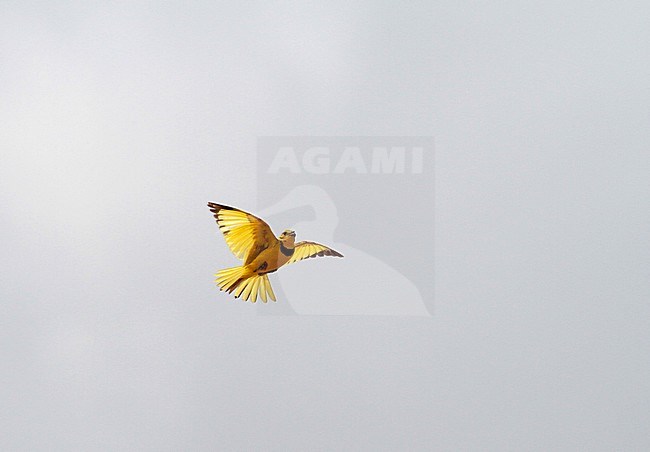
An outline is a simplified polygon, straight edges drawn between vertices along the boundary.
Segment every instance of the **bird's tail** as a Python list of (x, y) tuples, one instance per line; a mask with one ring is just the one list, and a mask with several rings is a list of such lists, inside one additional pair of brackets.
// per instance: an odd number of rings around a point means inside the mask
[(265, 304), (269, 299), (276, 301), (276, 298), (267, 275), (259, 275), (248, 268), (243, 266), (221, 270), (216, 273), (216, 282), (220, 289), (229, 293), (234, 293), (236, 298), (242, 297), (243, 300), (249, 300), (254, 303), (257, 301), (258, 295)]

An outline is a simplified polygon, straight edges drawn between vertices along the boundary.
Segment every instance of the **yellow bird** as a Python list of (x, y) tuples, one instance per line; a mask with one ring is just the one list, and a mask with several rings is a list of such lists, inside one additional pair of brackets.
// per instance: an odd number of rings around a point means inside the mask
[(238, 259), (245, 263), (241, 266), (225, 269), (217, 272), (215, 281), (221, 290), (255, 303), (259, 296), (265, 304), (268, 298), (276, 302), (276, 298), (267, 275), (278, 270), (283, 265), (318, 256), (330, 256), (343, 257), (343, 255), (328, 247), (314, 242), (304, 241), (295, 243), (296, 233), (291, 230), (285, 230), (277, 239), (268, 224), (254, 215), (232, 207), (209, 202), (208, 206), (213, 214), (228, 246)]

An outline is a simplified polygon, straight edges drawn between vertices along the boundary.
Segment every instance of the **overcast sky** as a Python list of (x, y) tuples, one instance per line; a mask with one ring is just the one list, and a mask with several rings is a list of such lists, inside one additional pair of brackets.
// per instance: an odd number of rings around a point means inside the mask
[[(0, 450), (644, 450), (650, 448), (650, 208), (650, 35), (648, 2), (371, 2), (273, 3), (39, 2), (0, 2)], [(212, 274), (233, 261), (205, 205), (209, 200), (242, 206), (256, 206), (256, 137), (281, 135), (328, 136), (434, 136), (436, 151), (434, 306), (432, 317), (260, 316), (259, 307), (231, 299), (214, 288)]]

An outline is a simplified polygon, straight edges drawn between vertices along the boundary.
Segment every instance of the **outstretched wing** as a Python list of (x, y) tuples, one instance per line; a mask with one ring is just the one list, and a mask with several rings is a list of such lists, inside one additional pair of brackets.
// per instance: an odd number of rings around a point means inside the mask
[(259, 218), (251, 214), (235, 208), (210, 202), (208, 206), (213, 214), (229, 248), (239, 259), (244, 260), (246, 264), (250, 263), (260, 252), (277, 242), (277, 240), (268, 224)]
[(302, 241), (295, 244), (294, 253), (288, 261), (287, 264), (289, 264), (308, 258), (327, 256), (343, 257), (343, 255), (336, 251), (326, 246), (314, 242)]

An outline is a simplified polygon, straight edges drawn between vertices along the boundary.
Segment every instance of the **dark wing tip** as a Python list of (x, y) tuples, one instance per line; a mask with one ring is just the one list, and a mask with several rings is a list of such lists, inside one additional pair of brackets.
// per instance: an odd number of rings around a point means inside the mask
[(213, 214), (218, 214), (220, 210), (232, 210), (236, 211), (240, 210), (230, 206), (219, 204), (212, 202), (208, 202), (207, 206), (208, 206)]
[(337, 252), (337, 251), (330, 248), (330, 249), (326, 251), (326, 255), (329, 256), (340, 257), (344, 257), (341, 253)]
[(216, 214), (224, 207), (220, 205), (212, 202), (208, 202), (207, 206), (209, 207), (211, 212), (215, 214)]
[[(342, 257), (343, 259), (344, 255), (331, 248), (326, 248), (322, 250), (310, 255), (304, 258), (311, 258), (327, 256)], [(312, 244), (315, 242), (302, 241), (295, 244), (296, 248), (297, 247), (304, 244)], [(321, 245), (319, 246), (323, 246), (325, 245)], [(318, 245), (320, 244), (315, 244)]]
[(212, 202), (208, 202), (208, 207), (215, 208), (230, 210), (239, 210), (239, 209), (226, 205), (216, 203)]

